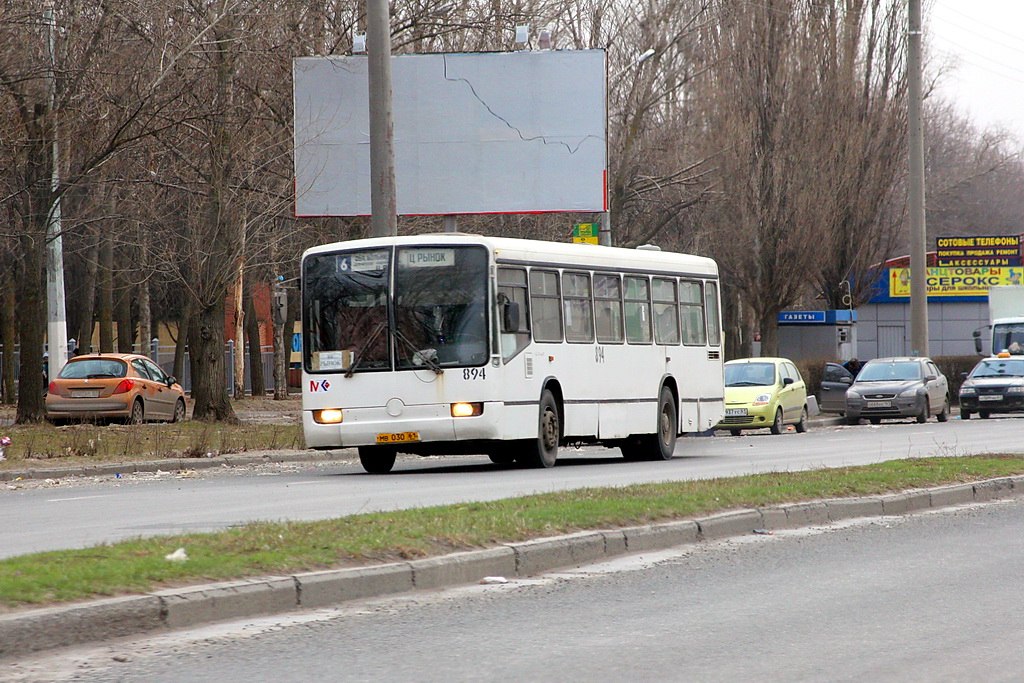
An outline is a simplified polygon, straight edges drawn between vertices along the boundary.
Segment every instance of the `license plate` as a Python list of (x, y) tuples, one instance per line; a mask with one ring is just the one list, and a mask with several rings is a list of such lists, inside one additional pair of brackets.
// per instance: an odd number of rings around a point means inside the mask
[(98, 398), (100, 393), (100, 389), (84, 389), (82, 390), (71, 390), (71, 398)]
[(399, 433), (379, 433), (376, 437), (376, 442), (380, 444), (387, 444), (402, 443), (417, 442), (420, 440), (420, 436), (418, 432), (401, 432)]
[(979, 401), (998, 401), (1002, 399), (1002, 395), (979, 395)]
[(747, 416), (748, 412), (746, 408), (727, 408), (725, 411), (725, 415), (729, 417), (740, 416)]
[(867, 401), (867, 408), (890, 408), (892, 405), (891, 401), (887, 400), (881, 401)]

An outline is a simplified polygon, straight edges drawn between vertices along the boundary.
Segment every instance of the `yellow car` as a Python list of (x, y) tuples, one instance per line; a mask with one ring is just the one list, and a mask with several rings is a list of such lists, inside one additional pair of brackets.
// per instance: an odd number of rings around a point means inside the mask
[(808, 417), (806, 385), (793, 361), (783, 358), (748, 358), (729, 361), (724, 366), (725, 392), (725, 417), (716, 425), (716, 429), (728, 430), (734, 436), (740, 435), (741, 430), (769, 428), (773, 434), (782, 434), (788, 424), (794, 424), (797, 432), (806, 432)]

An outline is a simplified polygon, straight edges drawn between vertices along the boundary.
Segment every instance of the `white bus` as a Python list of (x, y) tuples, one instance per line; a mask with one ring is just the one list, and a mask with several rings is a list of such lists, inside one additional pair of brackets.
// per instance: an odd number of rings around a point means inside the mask
[(709, 258), (666, 252), (447, 233), (338, 242), (306, 250), (302, 259), (303, 363), (303, 422), (306, 447), (321, 449), (356, 447), (366, 472), (389, 473), (398, 454), (487, 454), (494, 463), (551, 467), (561, 446), (600, 443), (618, 449), (629, 460), (671, 459), (678, 434), (709, 431), (724, 415), (721, 317), (717, 264)]

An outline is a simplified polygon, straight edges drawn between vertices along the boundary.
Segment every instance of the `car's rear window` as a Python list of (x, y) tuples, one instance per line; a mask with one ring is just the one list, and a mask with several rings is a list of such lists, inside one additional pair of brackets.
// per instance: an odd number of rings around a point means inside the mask
[(127, 372), (127, 365), (123, 361), (114, 359), (84, 359), (69, 361), (60, 372), (58, 376), (63, 379), (110, 378), (124, 377)]

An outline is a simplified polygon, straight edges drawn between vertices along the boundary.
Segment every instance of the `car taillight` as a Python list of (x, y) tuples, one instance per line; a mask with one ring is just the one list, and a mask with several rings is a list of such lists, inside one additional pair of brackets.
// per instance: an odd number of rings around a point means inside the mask
[(51, 381), (48, 386), (48, 393), (56, 395), (58, 394), (58, 390), (57, 387), (56, 382)]
[(116, 387), (113, 392), (113, 394), (117, 394), (124, 393), (131, 391), (134, 387), (134, 381), (130, 379), (123, 379)]

